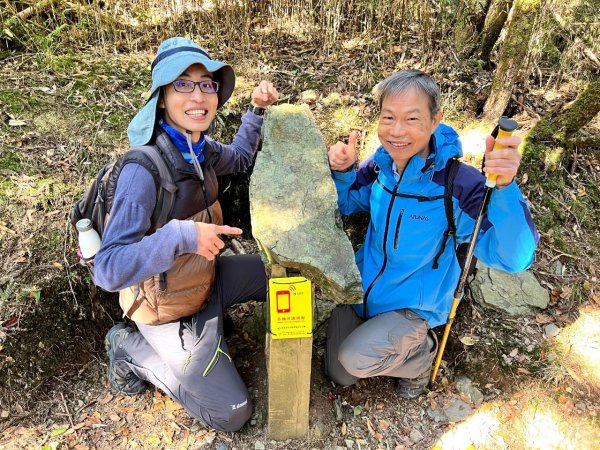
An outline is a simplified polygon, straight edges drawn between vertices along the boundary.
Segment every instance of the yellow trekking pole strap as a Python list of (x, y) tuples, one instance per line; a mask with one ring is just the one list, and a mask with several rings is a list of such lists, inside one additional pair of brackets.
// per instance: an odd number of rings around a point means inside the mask
[[(436, 379), (452, 324), (454, 320), (458, 306), (462, 297), (468, 276), (468, 268), (470, 267), (474, 252), (476, 242), (487, 207), (492, 189), (496, 186), (497, 175), (493, 174), (488, 174), (486, 179), (484, 195), (471, 238), (457, 287), (454, 293), (454, 298), (445, 327), (443, 336), (441, 340), (429, 383), (431, 388)], [(513, 131), (518, 127), (517, 121), (502, 116), (492, 134), (496, 141), (493, 150), (506, 148), (498, 143), (498, 139), (511, 136)]]

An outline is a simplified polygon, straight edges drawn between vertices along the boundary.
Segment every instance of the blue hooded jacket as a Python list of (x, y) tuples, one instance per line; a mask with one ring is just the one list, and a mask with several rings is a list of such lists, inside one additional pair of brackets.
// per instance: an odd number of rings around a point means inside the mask
[[(457, 133), (449, 126), (440, 123), (430, 140), (430, 153), (426, 160), (418, 154), (411, 158), (398, 182), (394, 176), (391, 156), (381, 147), (355, 171), (331, 173), (338, 192), (338, 203), (341, 213), (345, 215), (361, 211), (370, 212), (370, 220), (364, 244), (356, 254), (356, 262), (361, 273), (364, 292), (363, 304), (354, 306), (357, 314), (362, 317), (365, 309), (367, 318), (389, 311), (404, 308), (410, 309), (425, 319), (431, 328), (446, 323), (460, 274), (460, 268), (454, 246), (469, 241), (483, 199), (485, 178), (478, 170), (461, 163), (454, 182), (452, 198), (456, 228), (456, 242), (449, 239), (438, 261), (440, 267), (433, 269), (434, 258), (443, 246), (444, 234), (448, 224), (445, 213), (443, 196), (445, 188), (446, 164), (450, 158), (462, 156), (461, 143)], [(475, 249), (475, 256), (490, 266), (510, 272), (523, 271), (531, 265), (539, 237), (526, 202), (514, 180), (509, 186), (493, 190)]]

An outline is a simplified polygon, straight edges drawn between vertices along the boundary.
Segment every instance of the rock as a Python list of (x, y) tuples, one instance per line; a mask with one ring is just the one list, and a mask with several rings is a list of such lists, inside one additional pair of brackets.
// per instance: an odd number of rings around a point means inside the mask
[(483, 394), (476, 388), (472, 385), (472, 381), (468, 378), (464, 376), (461, 376), (456, 379), (455, 384), (458, 391), (471, 403), (478, 406), (483, 402)]
[(443, 411), (449, 422), (457, 422), (466, 418), (471, 413), (472, 409), (468, 404), (461, 400), (454, 400), (448, 408)]
[(265, 450), (265, 444), (260, 441), (256, 441), (254, 446), (255, 450)]
[(447, 419), (443, 411), (444, 410), (436, 409), (437, 410), (428, 409), (427, 412), (429, 416), (430, 417), (436, 422), (443, 422), (447, 421)]
[(216, 444), (215, 450), (227, 450), (227, 446), (224, 443), (220, 442)]
[(228, 248), (224, 249), (219, 255), (220, 256), (235, 256), (236, 254), (232, 249)]
[(330, 175), (325, 146), (322, 135), (316, 127), (308, 106), (279, 105), (270, 109), (266, 115), (263, 127), (263, 148), (257, 157), (250, 184), (250, 201), (253, 235), (264, 251), (268, 251), (274, 262), (288, 268), (295, 269), (322, 288), (325, 297), (330, 298), (337, 303), (357, 303), (363, 300), (360, 276), (354, 260), (354, 255), (351, 244), (341, 227), (337, 214), (337, 193)]
[(316, 101), (318, 97), (318, 95), (316, 91), (311, 89), (312, 90), (308, 90), (301, 92), (299, 100), (304, 103), (312, 103)]
[(315, 439), (323, 439), (325, 436), (326, 432), (326, 428), (325, 424), (321, 421), (317, 420), (312, 427), (312, 437)]
[(418, 430), (419, 429), (413, 428), (410, 433), (409, 436), (411, 440), (415, 443), (417, 443), (423, 439), (424, 438), (423, 434)]
[(346, 448), (351, 449), (352, 449), (354, 445), (354, 441), (350, 439), (347, 439), (345, 440)]
[(194, 432), (195, 433), (201, 430), (205, 429), (205, 425), (200, 422), (194, 419), (194, 420), (191, 426), (190, 427), (190, 431)]
[(243, 327), (243, 331), (251, 337), (256, 340), (260, 343), (264, 343), (265, 335), (267, 331), (266, 321), (266, 309), (269, 305), (266, 303), (257, 303), (257, 305), (254, 309), (251, 315), (247, 317), (244, 323)]
[(554, 275), (563, 276), (565, 273), (565, 268), (561, 261), (560, 260), (556, 260), (551, 264), (550, 268), (550, 272), (556, 274)]
[(343, 417), (342, 406), (341, 401), (339, 395), (334, 401), (333, 403), (334, 407), (334, 412), (336, 420), (336, 423), (341, 424), (343, 421)]
[(549, 293), (537, 281), (532, 273), (528, 271), (512, 274), (491, 268), (479, 260), (477, 264), (478, 269), (477, 274), (471, 284), (471, 291), (474, 299), (482, 305), (495, 307), (512, 314), (527, 314), (532, 312), (532, 307), (541, 308), (546, 308), (549, 301)]
[(558, 326), (553, 323), (549, 323), (551, 324), (547, 324), (544, 328), (544, 335), (548, 338), (552, 338), (558, 336), (561, 330)]
[(444, 409), (432, 410), (429, 408), (427, 412), (429, 416), (437, 422), (457, 422), (466, 418), (471, 413), (472, 409), (468, 404), (461, 400), (455, 399), (449, 406)]

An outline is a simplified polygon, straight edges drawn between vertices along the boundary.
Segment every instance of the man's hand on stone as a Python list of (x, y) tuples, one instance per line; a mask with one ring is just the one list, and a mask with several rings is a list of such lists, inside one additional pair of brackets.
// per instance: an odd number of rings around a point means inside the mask
[(486, 136), (486, 143), (485, 164), (482, 170), (487, 174), (497, 174), (496, 186), (500, 188), (510, 184), (516, 175), (520, 164), (521, 158), (518, 148), (521, 142), (521, 138), (517, 136), (511, 136), (499, 139), (497, 143), (505, 147), (500, 149), (493, 149), (496, 140), (491, 136)]
[(219, 237), (220, 234), (235, 235), (241, 235), (243, 230), (225, 225), (219, 225), (199, 222), (195, 222), (198, 244), (196, 253), (210, 261), (213, 261), (225, 244)]
[(251, 104), (258, 107), (262, 108), (266, 108), (268, 107), (277, 101), (279, 97), (279, 93), (270, 81), (263, 80), (254, 90), (251, 95)]
[(339, 141), (329, 148), (328, 154), (329, 164), (332, 171), (346, 171), (356, 163), (356, 146), (359, 134), (359, 131), (352, 131), (348, 139), (348, 144)]

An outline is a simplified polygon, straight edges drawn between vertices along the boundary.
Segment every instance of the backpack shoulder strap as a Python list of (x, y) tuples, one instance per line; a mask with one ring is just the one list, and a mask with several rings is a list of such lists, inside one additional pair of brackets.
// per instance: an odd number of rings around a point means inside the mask
[(461, 163), (457, 158), (452, 158), (447, 161), (445, 172), (444, 206), (447, 222), (447, 228), (444, 233), (441, 246), (438, 252), (434, 258), (433, 269), (437, 269), (439, 265), (439, 257), (443, 254), (448, 238), (451, 237), (455, 241), (456, 227), (454, 219), (453, 204), (452, 200), (454, 181)]
[(461, 163), (457, 158), (451, 158), (448, 162), (446, 168), (447, 175), (446, 179), (444, 197), (444, 203), (447, 221), (448, 223), (448, 229), (454, 237), (456, 233), (456, 226), (454, 220), (454, 212), (452, 198), (453, 194), (454, 182)]
[(155, 224), (155, 228), (159, 228), (165, 224), (168, 220), (174, 204), (177, 187), (174, 182), (171, 171), (161, 154), (157, 146), (149, 145), (133, 147), (130, 151), (140, 151), (151, 160), (159, 175), (159, 187), (157, 195), (157, 201), (152, 218), (152, 223)]

